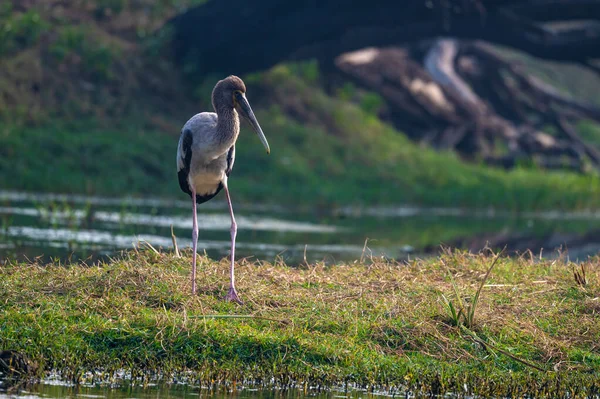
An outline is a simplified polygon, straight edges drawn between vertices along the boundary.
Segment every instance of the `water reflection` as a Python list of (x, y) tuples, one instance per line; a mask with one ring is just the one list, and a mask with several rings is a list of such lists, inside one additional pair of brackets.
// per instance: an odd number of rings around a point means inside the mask
[[(600, 223), (600, 212), (531, 212), (516, 214), (491, 209), (471, 210), (448, 208), (424, 208), (407, 206), (358, 208), (350, 207), (314, 212), (291, 210), (280, 207), (239, 205), (236, 215), (239, 227), (237, 248), (239, 257), (250, 257), (272, 261), (279, 257), (290, 263), (325, 260), (330, 263), (342, 260), (352, 260), (364, 256), (385, 256), (396, 259), (436, 252), (442, 244), (478, 250), (490, 242), (497, 247), (509, 246), (520, 251), (530, 248), (537, 253), (542, 247), (549, 256), (555, 248), (566, 245), (574, 256), (582, 259), (600, 250), (600, 234), (594, 233)], [(180, 247), (190, 247), (191, 219), (188, 202), (149, 198), (139, 199), (124, 199), (46, 194), (38, 195), (24, 193), (0, 191), (0, 264), (3, 259), (44, 257), (75, 258), (92, 258), (112, 254), (119, 250), (134, 247), (146, 242), (155, 247), (172, 248), (171, 225)], [(199, 250), (215, 258), (228, 256), (230, 216), (217, 200), (213, 205), (203, 204), (199, 211)]]
[[(74, 196), (45, 194), (38, 196), (22, 193), (0, 192), (0, 199), (5, 200), (0, 209), (0, 244), (0, 258), (34, 258), (44, 254), (43, 259), (58, 258), (93, 258), (113, 253), (117, 250), (135, 247), (147, 242), (157, 248), (172, 248), (171, 227), (176, 235), (179, 248), (190, 247), (192, 222), (188, 203), (179, 208), (177, 202), (158, 199), (122, 200), (93, 197)], [(279, 256), (288, 261), (331, 259), (344, 259), (359, 256), (364, 249), (361, 241), (356, 245), (332, 238), (337, 234), (346, 236), (352, 231), (352, 227), (302, 218), (292, 213), (275, 213), (278, 217), (273, 217), (269, 208), (260, 211), (258, 207), (242, 207), (236, 216), (239, 229), (237, 247), (239, 256), (273, 260)], [(203, 206), (199, 216), (200, 238), (198, 248), (217, 258), (227, 256), (230, 246), (230, 214)]]
[(449, 208), (429, 207), (400, 206), (392, 207), (380, 206), (378, 207), (369, 207), (365, 208), (347, 207), (342, 208), (337, 212), (351, 216), (368, 216), (392, 218), (403, 218), (421, 216), (441, 216), (471, 218), (513, 218), (517, 217), (523, 219), (548, 220), (600, 220), (600, 211), (587, 210), (579, 211), (547, 210), (549, 211), (529, 211), (517, 213), (503, 210), (497, 210), (493, 208), (482, 209)]
[(173, 377), (153, 382), (147, 382), (142, 385), (139, 380), (132, 380), (130, 374), (122, 370), (116, 373), (114, 381), (103, 380), (93, 382), (94, 372), (87, 372), (83, 381), (77, 384), (64, 380), (57, 374), (51, 373), (40, 381), (33, 383), (21, 380), (11, 381), (3, 380), (0, 374), (0, 399), (17, 398), (111, 398), (115, 399), (174, 398), (193, 397), (213, 399), (228, 399), (233, 397), (243, 399), (299, 399), (303, 398), (326, 399), (342, 398), (351, 399), (371, 399), (391, 397), (421, 397), (413, 393), (409, 394), (400, 391), (396, 388), (378, 389), (366, 389), (351, 384), (324, 389), (321, 387), (289, 384), (284, 387), (279, 385), (275, 380), (267, 381), (261, 381), (259, 385), (242, 383), (231, 385), (221, 385), (216, 382), (208, 385), (201, 385), (185, 376)]
[[(81, 210), (64, 211), (50, 210), (43, 208), (18, 208), (0, 207), (0, 214), (11, 215), (19, 215), (44, 218), (53, 223), (63, 223), (74, 219), (81, 220), (85, 218), (90, 218), (98, 222), (135, 225), (184, 228), (191, 229), (192, 225), (191, 214), (187, 216), (159, 216), (144, 214), (123, 213), (100, 211), (92, 212)], [(238, 228), (243, 229), (288, 232), (332, 233), (343, 229), (337, 226), (319, 225), (311, 223), (290, 221), (266, 217), (256, 217), (236, 216), (236, 221)], [(229, 231), (231, 220), (229, 214), (205, 213), (198, 213), (198, 229), (207, 230), (218, 230)]]
[[(68, 248), (69, 243), (75, 243), (87, 244), (90, 249), (95, 244), (105, 245), (111, 248), (129, 248), (136, 247), (145, 242), (153, 246), (166, 248), (172, 246), (172, 238), (153, 235), (129, 235), (113, 234), (109, 232), (97, 230), (81, 230), (77, 231), (57, 228), (48, 229), (20, 226), (7, 228), (6, 233), (9, 237), (24, 237), (29, 239), (33, 242), (47, 242), (49, 246), (57, 248)], [(253, 250), (268, 254), (274, 254), (288, 250), (297, 250), (309, 249), (308, 245), (292, 245), (288, 246), (264, 243), (254, 243), (238, 242), (235, 248)], [(325, 252), (351, 252), (358, 253), (363, 247), (348, 245), (330, 245), (322, 244), (309, 246), (311, 251)], [(229, 248), (231, 241), (198, 240), (198, 247), (206, 250)], [(191, 247), (191, 240), (178, 239), (178, 247)]]
[(298, 399), (303, 398), (324, 399), (344, 398), (351, 399), (369, 399), (389, 397), (395, 397), (391, 392), (371, 392), (355, 389), (347, 392), (341, 391), (314, 391), (307, 393), (297, 389), (254, 389), (244, 388), (238, 389), (234, 392), (229, 391), (222, 387), (210, 390), (205, 387), (183, 384), (150, 384), (145, 388), (137, 386), (109, 387), (102, 387), (85, 385), (73, 386), (60, 381), (47, 380), (42, 383), (22, 389), (9, 395), (0, 391), (0, 399), (19, 398), (23, 399), (58, 398), (92, 398), (129, 399), (172, 398), (189, 398), (228, 399), (232, 398), (245, 399)]

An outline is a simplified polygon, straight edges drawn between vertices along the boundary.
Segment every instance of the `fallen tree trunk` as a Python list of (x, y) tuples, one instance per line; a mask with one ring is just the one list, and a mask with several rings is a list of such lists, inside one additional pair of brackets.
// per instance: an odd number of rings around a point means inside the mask
[[(454, 149), (468, 159), (480, 158), (493, 165), (512, 167), (522, 160), (532, 160), (542, 167), (583, 170), (588, 163), (600, 169), (600, 153), (580, 138), (569, 122), (579, 116), (597, 120), (600, 109), (572, 100), (528, 75), (513, 64), (504, 60), (489, 47), (478, 44), (466, 44), (450, 39), (442, 39), (433, 43), (425, 53), (422, 65), (410, 57), (406, 51), (396, 48), (368, 49), (346, 54), (337, 58), (335, 64), (345, 75), (361, 85), (382, 95), (392, 109), (393, 123), (412, 137), (437, 147)], [(541, 131), (538, 126), (555, 125), (557, 133), (553, 135)], [(417, 124), (410, 118), (403, 118), (407, 113), (417, 118)]]

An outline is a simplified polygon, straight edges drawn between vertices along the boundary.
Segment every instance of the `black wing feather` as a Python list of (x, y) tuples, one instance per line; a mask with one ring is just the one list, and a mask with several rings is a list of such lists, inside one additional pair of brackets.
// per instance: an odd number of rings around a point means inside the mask
[(178, 171), (178, 177), (179, 183), (181, 190), (191, 196), (191, 192), (188, 181), (188, 177), (190, 170), (191, 160), (192, 156), (192, 152), (191, 147), (193, 143), (193, 136), (190, 130), (186, 130), (182, 133), (183, 135), (182, 148), (184, 156), (182, 159), (183, 163), (183, 168)]

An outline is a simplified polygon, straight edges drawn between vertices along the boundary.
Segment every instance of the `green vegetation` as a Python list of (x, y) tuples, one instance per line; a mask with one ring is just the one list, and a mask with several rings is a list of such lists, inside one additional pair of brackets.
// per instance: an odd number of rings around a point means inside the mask
[(451, 392), (489, 396), (581, 397), (598, 391), (600, 360), (597, 350), (600, 270), (597, 259), (584, 264), (588, 282), (584, 288), (575, 281), (570, 264), (563, 261), (538, 261), (528, 257), (513, 259), (500, 257), (484, 284), (470, 329), (454, 326), (447, 313), (443, 296), (454, 301), (455, 289), (465, 302), (479, 288), (494, 257), (450, 252), (439, 258), (405, 264), (390, 263), (377, 259), (327, 267), (319, 263), (297, 268), (279, 264), (241, 262), (237, 267), (238, 289), (246, 303), (242, 307), (219, 299), (226, 293), (226, 260), (217, 262), (201, 257), (198, 296), (189, 295), (189, 251), (181, 258), (148, 250), (128, 253), (122, 259), (95, 266), (69, 265), (8, 264), (0, 269), (0, 350), (13, 350), (25, 355), (39, 366), (38, 374), (55, 369), (74, 381), (91, 380), (86, 371), (97, 370), (97, 380), (113, 378), (118, 370), (126, 369), (134, 377), (153, 378), (181, 373), (198, 382), (246, 383), (283, 385), (293, 382), (324, 386), (346, 383), (438, 393)]
[(169, 18), (191, 6), (199, 4), (206, 0), (170, 0), (162, 1), (142, 0), (133, 2), (125, 0), (104, 0), (63, 2), (56, 0), (21, 2), (14, 0), (1, 2), (0, 8), (0, 120), (11, 124), (50, 126), (68, 121), (94, 118), (112, 126), (119, 120), (134, 113), (154, 112), (148, 106), (157, 97), (163, 101), (156, 105), (166, 114), (172, 112), (168, 105), (177, 100), (177, 77), (163, 59), (157, 58), (156, 48), (167, 33), (162, 31), (155, 36), (150, 34), (159, 29)]
[(460, 293), (451, 273), (448, 273), (453, 286), (456, 298), (456, 304), (452, 301), (443, 296), (444, 301), (446, 305), (450, 319), (453, 325), (459, 327), (464, 326), (469, 329), (473, 328), (475, 325), (475, 316), (481, 293), (482, 290), (493, 268), (498, 260), (501, 253), (500, 253), (493, 259), (492, 263), (484, 275), (474, 296), (469, 303), (464, 299)]
[(534, 57), (528, 54), (506, 47), (495, 45), (494, 47), (508, 60), (514, 62), (518, 65), (537, 78), (555, 88), (561, 92), (588, 103), (600, 106), (600, 97), (598, 93), (600, 89), (600, 80), (597, 79), (597, 74), (591, 69), (572, 63), (568, 63), (549, 61), (545, 60), (541, 63), (539, 58)]
[[(420, 147), (364, 109), (376, 108), (377, 100), (367, 96), (366, 107), (362, 98), (357, 104), (326, 95), (316, 84), (308, 83), (289, 67), (281, 65), (268, 72), (248, 77), (250, 101), (256, 100), (256, 113), (273, 149), (271, 156), (264, 154), (253, 132), (245, 125), (239, 140), (236, 163), (231, 181), (238, 201), (283, 202), (296, 205), (369, 204), (388, 204), (409, 203), (429, 205), (488, 206), (513, 210), (548, 208), (594, 208), (600, 205), (600, 179), (595, 175), (581, 175), (522, 168), (508, 172), (483, 166), (466, 164), (452, 154)], [(174, 158), (180, 125), (169, 123), (166, 130), (137, 118), (106, 126), (93, 120), (31, 127), (12, 124), (0, 125), (0, 187), (26, 190), (118, 195), (129, 194), (178, 195)], [(304, 123), (287, 115), (300, 112)], [(265, 93), (263, 98), (252, 97), (255, 92)]]
[(50, 53), (59, 64), (65, 62), (70, 58), (75, 57), (79, 58), (78, 62), (82, 63), (81, 70), (86, 77), (97, 83), (102, 83), (114, 77), (112, 69), (113, 64), (120, 53), (118, 47), (105, 44), (96, 41), (88, 28), (69, 26), (65, 26), (59, 32), (58, 38), (54, 41), (50, 47)]
[(0, 126), (0, 187), (45, 192), (98, 193), (117, 195), (125, 193), (150, 193), (157, 194), (176, 193), (175, 154), (178, 136), (170, 136), (154, 131), (146, 131), (142, 128), (123, 126), (117, 129), (104, 129), (90, 122), (89, 126), (56, 125), (49, 127), (32, 127)]
[[(164, 33), (148, 35), (174, 14), (203, 0), (192, 0), (133, 3), (121, 0), (97, 0), (84, 9), (74, 3), (60, 6), (41, 2), (26, 11), (6, 3), (0, 9), (0, 52), (7, 56), (0, 63), (3, 73), (0, 77), (0, 188), (9, 189), (115, 195), (179, 196), (175, 176), (175, 150), (180, 127), (188, 117), (200, 110), (210, 110), (210, 93), (215, 81), (223, 76), (204, 76), (198, 85), (189, 88), (157, 49)], [(538, 170), (527, 164), (509, 172), (460, 161), (455, 155), (420, 147), (376, 117), (385, 104), (381, 97), (347, 84), (331, 95), (323, 92), (318, 64), (314, 61), (276, 66), (272, 70), (244, 77), (249, 86), (249, 96), (274, 151), (266, 157), (250, 129), (245, 125), (237, 149), (237, 158), (231, 182), (238, 201), (289, 203), (295, 205), (397, 204), (402, 203), (443, 206), (492, 207), (513, 210), (559, 208), (600, 208), (600, 179), (596, 174), (584, 175)], [(587, 141), (598, 140), (597, 126), (583, 123), (579, 128)]]
[(49, 29), (49, 24), (41, 18), (40, 14), (34, 10), (28, 10), (27, 12), (16, 14), (13, 13), (11, 2), (4, 2), (0, 7), (0, 56), (5, 56), (30, 47), (37, 43), (41, 35)]
[(591, 121), (581, 121), (578, 126), (578, 131), (584, 141), (595, 146), (600, 146), (600, 126)]

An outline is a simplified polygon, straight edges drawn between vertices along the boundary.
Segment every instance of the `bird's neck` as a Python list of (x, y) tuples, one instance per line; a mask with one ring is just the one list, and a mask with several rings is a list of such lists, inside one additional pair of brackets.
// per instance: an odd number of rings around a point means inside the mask
[(227, 150), (236, 142), (240, 129), (240, 123), (238, 113), (234, 108), (226, 107), (222, 107), (216, 110), (218, 115), (217, 122), (217, 138), (220, 145), (223, 145), (224, 149)]

